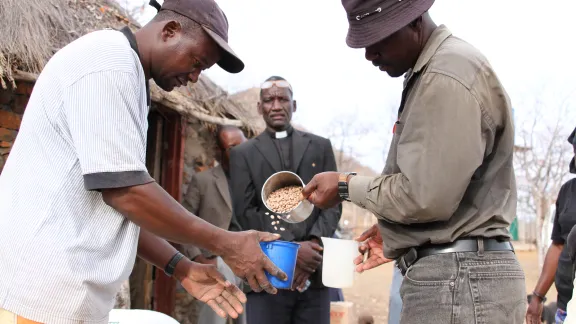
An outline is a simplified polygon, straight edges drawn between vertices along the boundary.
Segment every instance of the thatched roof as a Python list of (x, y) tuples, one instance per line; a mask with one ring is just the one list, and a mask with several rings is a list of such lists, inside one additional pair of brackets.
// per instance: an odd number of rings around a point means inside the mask
[[(119, 29), (128, 25), (135, 31), (140, 27), (127, 13), (111, 0), (0, 0), (0, 84), (3, 88), (16, 87), (16, 81), (34, 81), (50, 57), (59, 49), (84, 34), (109, 27)], [(210, 124), (229, 124), (243, 127), (250, 133), (257, 133), (257, 127), (251, 124), (250, 119), (243, 116), (238, 104), (228, 99), (228, 95), (206, 77), (201, 77), (199, 83), (167, 93), (151, 82), (152, 100), (185, 116), (193, 117)]]
[(266, 127), (265, 123), (262, 117), (257, 110), (257, 104), (259, 100), (260, 96), (260, 88), (251, 88), (246, 90), (236, 93), (230, 95), (230, 98), (241, 105), (244, 117), (249, 120), (252, 125), (260, 132), (264, 130)]

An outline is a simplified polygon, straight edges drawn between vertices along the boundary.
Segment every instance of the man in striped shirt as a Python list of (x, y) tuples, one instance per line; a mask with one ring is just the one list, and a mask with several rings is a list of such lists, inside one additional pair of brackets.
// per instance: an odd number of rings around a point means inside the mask
[(255, 232), (226, 232), (192, 215), (161, 188), (148, 174), (145, 164), (148, 113), (150, 101), (148, 80), (152, 79), (167, 92), (190, 81), (196, 82), (201, 72), (215, 64), (232, 73), (240, 72), (244, 66), (227, 44), (228, 23), (224, 14), (213, 0), (166, 0), (157, 16), (147, 25), (133, 35), (129, 29), (97, 31), (81, 37), (56, 53), (40, 74), (25, 112), (18, 137), (0, 178), (0, 323), (33, 321), (53, 324), (106, 323), (120, 284), (128, 278), (137, 255), (177, 278), (188, 292), (209, 305), (221, 316), (237, 317), (246, 297), (210, 265), (201, 265), (184, 258), (166, 240), (183, 244), (194, 244), (222, 257), (236, 275), (248, 281), (253, 289), (276, 293), (266, 278), (264, 269), (280, 278), (286, 277), (261, 251), (258, 241), (278, 239), (274, 234)]

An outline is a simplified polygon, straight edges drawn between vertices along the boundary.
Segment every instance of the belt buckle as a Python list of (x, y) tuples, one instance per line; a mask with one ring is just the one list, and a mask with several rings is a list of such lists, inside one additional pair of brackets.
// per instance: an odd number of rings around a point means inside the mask
[(396, 265), (401, 272), (402, 276), (404, 276), (409, 268), (417, 261), (417, 250), (414, 248), (410, 248), (404, 255), (400, 257)]

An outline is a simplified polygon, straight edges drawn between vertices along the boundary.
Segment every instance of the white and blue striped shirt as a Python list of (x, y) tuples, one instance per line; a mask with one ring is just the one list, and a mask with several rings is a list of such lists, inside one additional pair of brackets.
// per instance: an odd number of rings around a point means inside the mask
[(147, 173), (145, 162), (148, 111), (146, 81), (140, 60), (124, 35), (118, 31), (102, 30), (83, 36), (57, 52), (44, 68), (37, 81), (23, 117), (20, 131), (0, 178), (0, 307), (34, 321), (53, 324), (86, 323), (107, 323), (108, 313), (113, 307), (115, 295), (132, 270), (136, 255), (139, 227), (104, 203), (99, 189), (136, 185), (153, 181)]

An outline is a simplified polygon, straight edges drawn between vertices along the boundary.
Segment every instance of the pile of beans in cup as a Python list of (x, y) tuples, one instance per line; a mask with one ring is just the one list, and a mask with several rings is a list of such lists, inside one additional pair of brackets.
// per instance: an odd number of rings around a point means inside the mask
[[(291, 211), (296, 208), (302, 199), (302, 186), (288, 186), (276, 190), (271, 193), (270, 194), (266, 202), (267, 206), (272, 212), (281, 214), (285, 214)], [(278, 226), (280, 223), (280, 216), (270, 215), (272, 221), (271, 224), (275, 230), (278, 230)], [(280, 227), (281, 232), (286, 228)], [(266, 213), (267, 215), (270, 213)]]

